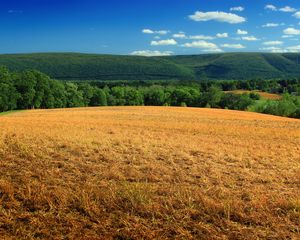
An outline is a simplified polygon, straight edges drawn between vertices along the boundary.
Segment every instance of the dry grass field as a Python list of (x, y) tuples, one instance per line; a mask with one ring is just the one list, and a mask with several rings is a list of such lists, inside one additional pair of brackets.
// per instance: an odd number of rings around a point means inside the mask
[(55, 110), (37, 110), (15, 113), (0, 117), (0, 239), (203, 239), (300, 239), (300, 121), (296, 120), (254, 113), (224, 110), (158, 107), (109, 107)]
[(259, 91), (255, 90), (257, 91), (240, 90), (235, 90), (231, 91), (224, 91), (228, 93), (232, 93), (239, 94), (248, 93), (248, 94), (252, 92), (259, 94), (261, 97), (262, 98), (268, 100), (280, 100), (282, 98), (279, 94), (275, 94), (266, 92)]

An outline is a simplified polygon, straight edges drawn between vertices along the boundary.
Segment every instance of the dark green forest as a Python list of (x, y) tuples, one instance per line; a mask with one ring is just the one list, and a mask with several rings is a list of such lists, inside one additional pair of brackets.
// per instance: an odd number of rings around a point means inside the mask
[[(220, 108), (224, 109), (245, 110), (290, 117), (300, 118), (300, 79), (284, 80), (271, 80), (225, 81), (204, 81), (192, 82), (188, 81), (184, 82), (176, 81), (140, 81), (90, 82), (77, 82), (53, 80), (47, 75), (38, 71), (32, 70), (17, 72), (11, 72), (5, 67), (0, 67), (0, 112), (15, 110), (33, 109), (69, 108), (91, 106), (168, 106)], [(232, 89), (259, 90), (276, 93), (282, 93), (282, 100), (263, 100), (257, 93), (243, 94), (224, 93)]]
[(63, 80), (211, 80), (246, 80), (255, 78), (270, 79), (281, 79), (300, 78), (300, 53), (232, 53), (208, 54), (181, 56), (155, 57), (125, 56), (75, 53), (37, 53), (35, 54), (6, 54), (0, 55), (0, 65), (6, 66), (11, 71), (17, 71), (17, 72), (34, 69), (42, 72), (54, 79)]

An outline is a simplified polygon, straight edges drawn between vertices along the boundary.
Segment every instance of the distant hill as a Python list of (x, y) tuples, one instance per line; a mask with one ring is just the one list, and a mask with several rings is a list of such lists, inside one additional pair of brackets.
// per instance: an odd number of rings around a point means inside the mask
[(231, 53), (213, 54), (187, 55), (164, 57), (148, 57), (107, 55), (93, 54), (69, 53), (38, 53), (36, 54), (10, 54), (0, 55), (0, 65), (4, 65), (13, 71), (19, 71), (29, 69), (35, 69), (43, 72), (49, 75), (53, 78), (64, 80), (168, 80), (175, 79), (182, 80), (223, 79), (234, 79), (238, 80), (258, 78), (270, 79), (273, 78), (283, 78), (300, 77), (300, 54), (296, 53)]
[(300, 54), (296, 53), (285, 53), (281, 54), (273, 53), (225, 53), (221, 54), (208, 54), (184, 56), (173, 56), (166, 59), (194, 70), (196, 79), (206, 78), (213, 79), (245, 79), (262, 78), (266, 79), (275, 78), (296, 77), (300, 77)]
[(175, 63), (166, 59), (160, 58), (154, 58), (135, 56), (98, 55), (94, 54), (66, 53), (39, 53), (37, 54), (24, 54), (0, 55), (0, 65), (4, 65), (13, 71), (20, 71), (28, 69), (35, 69), (43, 72), (54, 78), (64, 80), (123, 80), (174, 79), (192, 79), (195, 77), (192, 69)]

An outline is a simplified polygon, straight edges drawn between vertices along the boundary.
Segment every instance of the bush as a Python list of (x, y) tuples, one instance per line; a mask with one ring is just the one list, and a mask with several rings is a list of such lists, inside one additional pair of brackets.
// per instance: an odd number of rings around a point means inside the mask
[(257, 101), (257, 103), (249, 108), (250, 111), (275, 115), (281, 116), (290, 117), (300, 118), (300, 97), (296, 96), (293, 96), (289, 94), (285, 93), (282, 98), (283, 99), (277, 100), (263, 100)]
[[(0, 111), (5, 111), (17, 109), (42, 108), (56, 108), (90, 106), (140, 106), (144, 105), (159, 106), (186, 106), (229, 109), (238, 110), (247, 110), (275, 115), (300, 118), (300, 97), (284, 93), (282, 100), (260, 100), (260, 95), (254, 92), (240, 95), (231, 93), (225, 94), (222, 90), (224, 87), (229, 89), (234, 88), (239, 84), (244, 87), (249, 87), (254, 88), (258, 86), (262, 87), (267, 83), (261, 83), (258, 81), (231, 82), (227, 84), (226, 82), (207, 82), (183, 84), (182, 82), (174, 84), (168, 82), (161, 85), (150, 83), (140, 86), (127, 86), (124, 82), (111, 84), (107, 87), (107, 82), (102, 86), (95, 84), (67, 82), (62, 82), (51, 79), (46, 75), (37, 71), (28, 71), (12, 74), (5, 68), (0, 68)], [(281, 86), (294, 91), (300, 83), (296, 80), (279, 82)], [(268, 86), (276, 87), (277, 82), (272, 83), (270, 82)], [(204, 88), (204, 92), (199, 91)]]
[(253, 92), (252, 91), (249, 95), (250, 98), (254, 100), (260, 100), (261, 98), (261, 96), (257, 93)]
[(219, 104), (221, 108), (226, 108), (236, 110), (246, 110), (248, 107), (254, 103), (254, 100), (250, 98), (248, 94), (244, 94), (240, 95), (241, 94), (226, 93), (228, 94), (224, 94), (221, 99)]

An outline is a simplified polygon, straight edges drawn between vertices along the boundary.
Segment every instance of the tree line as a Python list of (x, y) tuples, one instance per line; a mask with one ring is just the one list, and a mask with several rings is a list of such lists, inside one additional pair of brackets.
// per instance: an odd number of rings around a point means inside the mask
[[(277, 115), (292, 117), (300, 117), (300, 98), (297, 94), (291, 95), (286, 91), (281, 100), (277, 101), (265, 101), (261, 99), (259, 95), (255, 93), (245, 94), (224, 93), (224, 90), (233, 90), (223, 87), (233, 83), (231, 82), (205, 82), (195, 84), (191, 83), (187, 84), (156, 84), (156, 83), (133, 86), (129, 84), (120, 83), (112, 85), (108, 82), (101, 86), (100, 83), (74, 82), (66, 82), (50, 79), (50, 77), (38, 71), (26, 71), (18, 73), (13, 72), (9, 72), (7, 68), (1, 66), (0, 71), (0, 112), (18, 109), (38, 109), (65, 108), (95, 106), (170, 106), (206, 107), (240, 110), (248, 110)], [(250, 88), (254, 87), (251, 81), (248, 81)], [(274, 86), (279, 86), (277, 81)]]
[(206, 92), (212, 86), (216, 86), (223, 91), (230, 91), (242, 89), (245, 90), (260, 90), (260, 91), (278, 94), (288, 93), (296, 95), (300, 95), (300, 79), (294, 78), (284, 80), (280, 79), (267, 80), (259, 78), (248, 80), (203, 80), (199, 81), (191, 80), (187, 81), (183, 80), (153, 80), (149, 81), (143, 80), (136, 80), (126, 81), (122, 80), (116, 81), (84, 81), (90, 84), (102, 88), (106, 86), (111, 88), (115, 86), (125, 85), (135, 87), (147, 87), (155, 85), (168, 86), (191, 86), (200, 88), (201, 92)]

